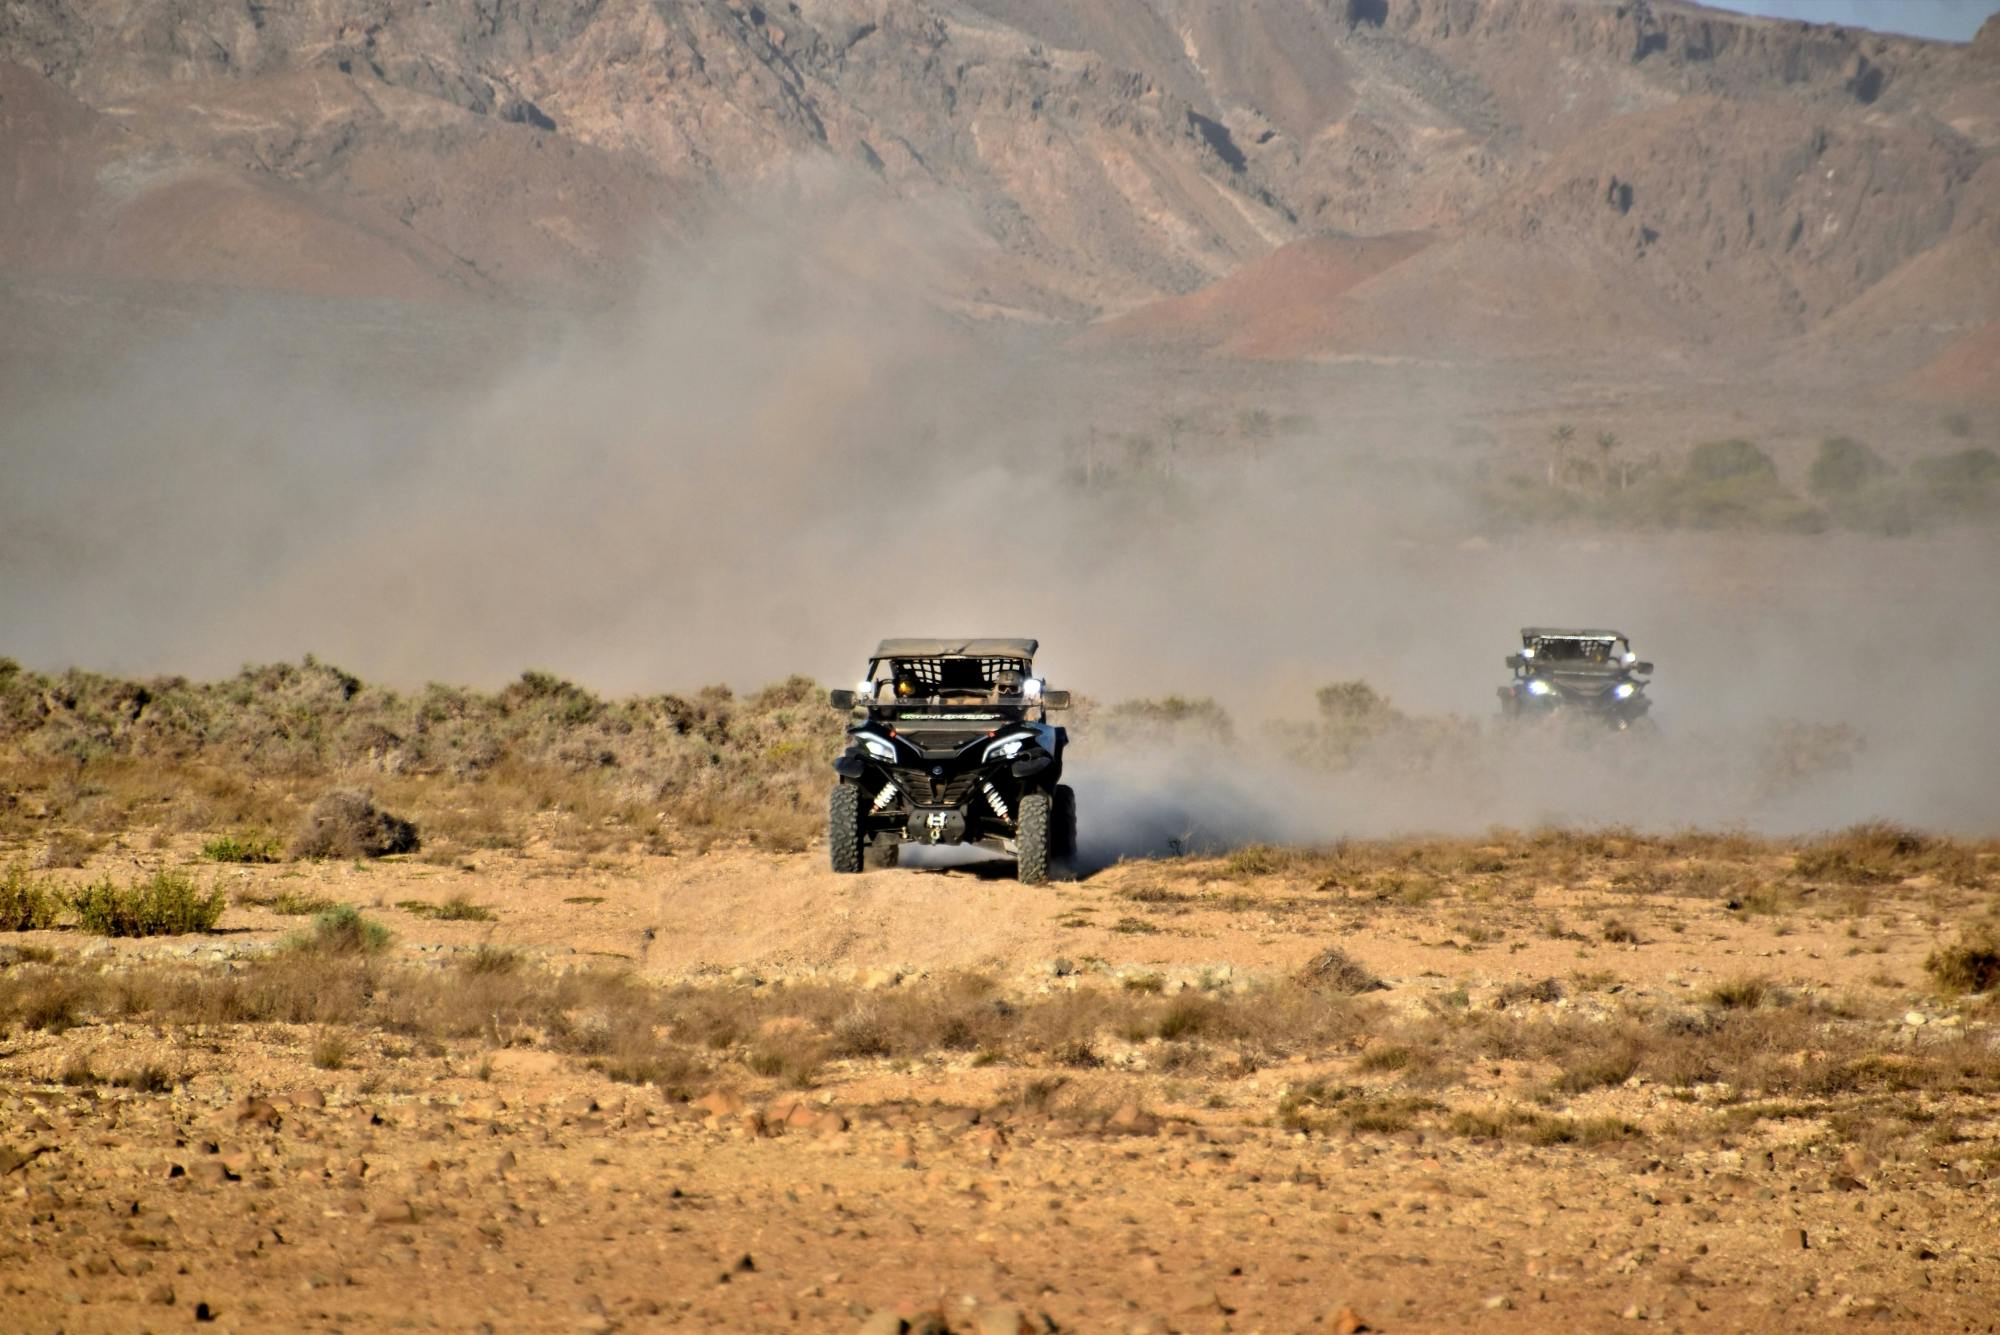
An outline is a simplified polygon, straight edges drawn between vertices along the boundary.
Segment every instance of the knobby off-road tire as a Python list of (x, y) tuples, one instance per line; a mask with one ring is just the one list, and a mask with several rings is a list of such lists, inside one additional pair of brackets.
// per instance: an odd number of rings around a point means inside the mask
[(1024, 885), (1039, 885), (1049, 880), (1053, 805), (1050, 794), (1043, 792), (1034, 792), (1022, 796), (1017, 815), (1017, 881)]
[(857, 784), (840, 783), (832, 789), (829, 801), (828, 835), (831, 870), (844, 875), (863, 871), (863, 851), (861, 827), (861, 789)]
[(1058, 860), (1074, 859), (1076, 850), (1077, 828), (1076, 800), (1073, 789), (1067, 785), (1057, 785), (1053, 791), (1051, 838), (1051, 855)]
[(863, 853), (863, 863), (866, 868), (871, 870), (896, 868), (899, 864), (900, 844), (885, 841), (865, 845)]

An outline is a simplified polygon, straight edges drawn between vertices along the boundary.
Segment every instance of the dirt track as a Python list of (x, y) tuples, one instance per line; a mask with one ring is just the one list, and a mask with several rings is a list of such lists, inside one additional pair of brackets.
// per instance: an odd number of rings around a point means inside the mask
[[(884, 1330), (933, 1307), (959, 1330), (1336, 1330), (1342, 1306), (1385, 1330), (1600, 1328), (1640, 1316), (1678, 1327), (1787, 1331), (1866, 1314), (1925, 1329), (1988, 1329), (1999, 1288), (1991, 1102), (1927, 1085), (1908, 1121), (1863, 1093), (1789, 1110), (1753, 1091), (1633, 1080), (1550, 1097), (1588, 1052), (1469, 1061), (1427, 1081), (1383, 1054), (1449, 1043), (1441, 1023), (1615, 1023), (1622, 1006), (1694, 1006), (1704, 986), (1754, 976), (1836, 1004), (1890, 1063), (1919, 1060), (1934, 1039), (1990, 1052), (1990, 1006), (1943, 1003), (1924, 986), (1921, 962), (1940, 934), (1927, 920), (1964, 893), (1920, 878), (1837, 910), (1827, 890), (1754, 914), (1677, 889), (1610, 888), (1618, 862), (1553, 879), (1534, 866), (1417, 893), (1379, 867), (1315, 887), (1309, 869), (1145, 862), (1034, 890), (967, 869), (832, 878), (814, 856), (718, 855), (624, 861), (499, 856), (472, 872), (410, 864), (229, 869), (223, 876), (247, 900), (296, 887), (367, 905), (399, 935), (385, 961), (423, 969), (476, 945), (517, 947), (554, 968), (608, 963), (745, 1007), (804, 988), (844, 989), (857, 1013), (962, 966), (983, 969), (1015, 1007), (1083, 1005), (1092, 996), (1254, 1008), (1263, 988), (1334, 939), (1389, 986), (1358, 998), (1353, 1041), (1278, 1057), (1240, 1043), (1099, 1035), (1087, 1061), (968, 1051), (830, 1061), (799, 1078), (766, 1078), (720, 1053), (690, 1105), (661, 1088), (620, 1084), (522, 1033), (467, 1040), (357, 1025), (329, 1068), (322, 1025), (153, 1024), (102, 1015), (71, 1028), (20, 1026), (0, 1060), (7, 1154), (6, 1232), (0, 1276), (15, 1329), (120, 1330), (214, 1320), (221, 1328), (768, 1329)], [(21, 933), (8, 983), (37, 970), (219, 953), (249, 961), (301, 919), (234, 907), (218, 939), (97, 945), (64, 933)], [(1600, 1145), (1465, 1133), (1464, 1113), (1518, 1103), (1549, 1126), (1624, 1125)], [(427, 921), (395, 906), (453, 894), (493, 907), (497, 923)], [(112, 1083), (148, 1063), (172, 1073), (153, 1090)], [(1506, 985), (1568, 979), (1533, 1002), (1508, 1001)], [(757, 1033), (785, 1035), (801, 1022), (767, 1018)]]

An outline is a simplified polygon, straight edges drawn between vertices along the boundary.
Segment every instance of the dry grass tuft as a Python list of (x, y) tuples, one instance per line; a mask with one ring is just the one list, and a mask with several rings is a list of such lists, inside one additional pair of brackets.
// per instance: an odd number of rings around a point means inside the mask
[(1724, 1010), (1754, 1010), (1763, 1005), (1771, 993), (1770, 983), (1762, 977), (1747, 977), (1718, 982), (1704, 993), (1704, 999), (1711, 1005)]
[(1967, 927), (1953, 944), (1937, 948), (1925, 959), (1924, 968), (1941, 990), (1951, 995), (1986, 992), (2000, 986), (2000, 922), (1986, 922)]
[(1370, 971), (1338, 947), (1330, 946), (1321, 950), (1300, 969), (1295, 977), (1300, 984), (1308, 988), (1352, 995), (1383, 989), (1385, 985)]
[(1815, 840), (1797, 855), (1794, 874), (1809, 881), (1855, 884), (1893, 884), (1922, 874), (1956, 886), (1973, 886), (1980, 882), (1976, 852), (1954, 841), (1886, 822), (1876, 822), (1856, 826)]

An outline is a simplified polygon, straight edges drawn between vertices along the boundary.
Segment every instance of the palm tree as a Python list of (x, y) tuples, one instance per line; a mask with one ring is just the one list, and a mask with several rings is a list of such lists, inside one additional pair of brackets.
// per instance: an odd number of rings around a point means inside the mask
[[(1607, 430), (1597, 433), (1596, 442), (1600, 454), (1602, 475), (1605, 487), (1609, 490), (1612, 474), (1612, 457), (1620, 443), (1618, 437), (1613, 433)], [(1626, 484), (1625, 468), (1620, 460), (1619, 475), (1619, 488), (1623, 490)]]
[(1575, 427), (1567, 423), (1560, 423), (1550, 433), (1550, 442), (1553, 448), (1548, 467), (1548, 481), (1551, 488), (1561, 485), (1567, 470), (1568, 452), (1575, 435)]

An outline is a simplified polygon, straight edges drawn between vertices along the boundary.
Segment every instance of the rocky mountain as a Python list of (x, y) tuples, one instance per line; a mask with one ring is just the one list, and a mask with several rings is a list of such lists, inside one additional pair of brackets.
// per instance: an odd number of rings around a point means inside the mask
[[(1079, 321), (1118, 315), (1231, 278), (1271, 297), (1245, 302), (1227, 291), (1185, 330), (1172, 304), (1134, 316), (1133, 332), (1257, 355), (1456, 355), (1617, 340), (1698, 347), (1800, 338), (1828, 328), (1897, 345), (1908, 370), (1993, 321), (2000, 186), (2000, 28), (1963, 47), (1727, 14), (1676, 0), (335, 0), (45, 0), (0, 11), (0, 189), (9, 203), (0, 266), (15, 271), (437, 298), (472, 295), (591, 304), (614, 296), (652, 244), (759, 200), (810, 224), (830, 197), (876, 221), (841, 233), (851, 263), (881, 265), (910, 250), (935, 299), (971, 312)], [(1330, 244), (1369, 258), (1333, 265), (1354, 282), (1289, 285), (1287, 266), (1326, 270)]]

